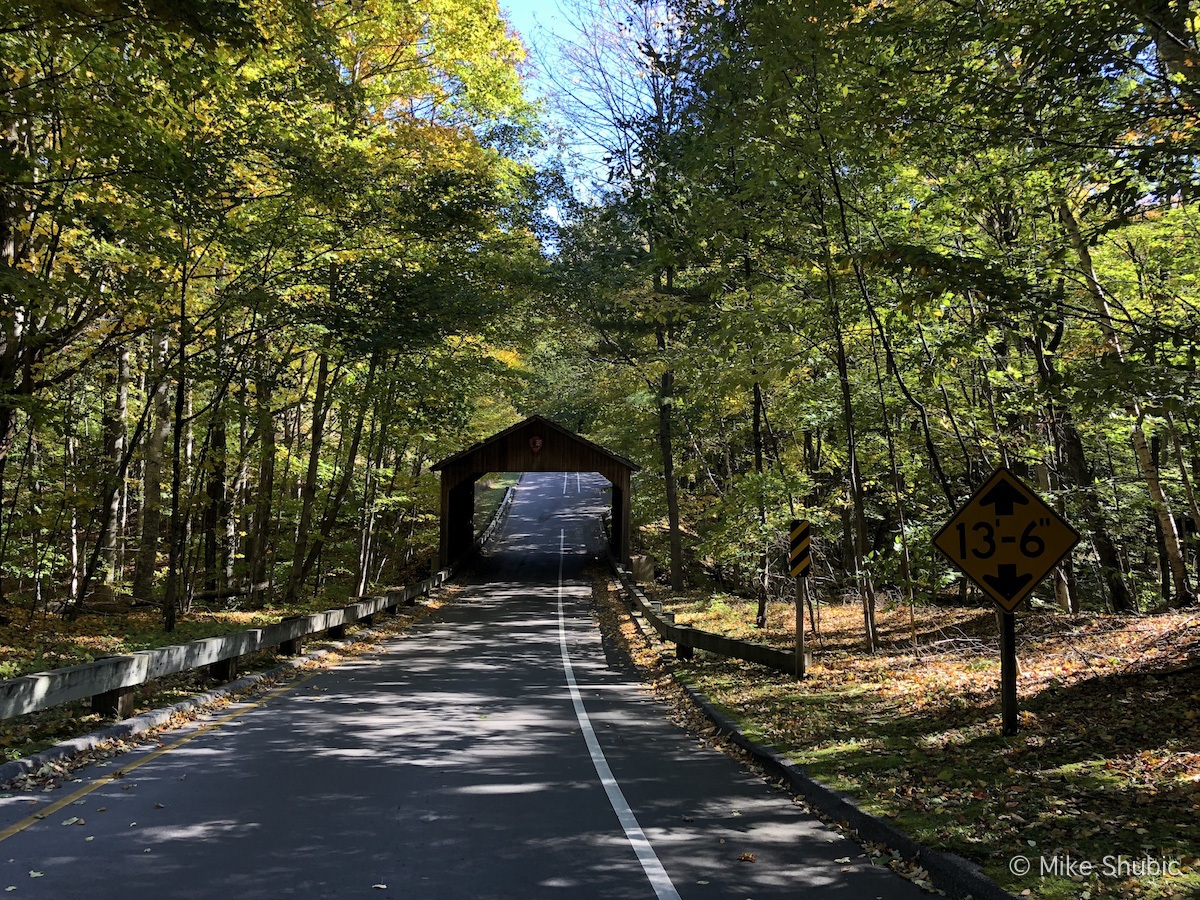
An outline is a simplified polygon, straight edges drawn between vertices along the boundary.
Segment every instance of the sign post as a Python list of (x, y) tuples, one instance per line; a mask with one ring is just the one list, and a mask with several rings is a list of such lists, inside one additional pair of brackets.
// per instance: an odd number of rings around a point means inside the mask
[(796, 633), (795, 670), (797, 679), (805, 678), (805, 656), (804, 609), (807, 599), (807, 574), (811, 566), (811, 523), (807, 520), (799, 520), (793, 519), (790, 524), (789, 539), (789, 554), (790, 572), (796, 583), (795, 629)]
[(1001, 730), (1003, 735), (1015, 735), (1019, 729), (1019, 717), (1017, 687), (1018, 667), (1015, 644), (1016, 626), (1016, 615), (1012, 612), (999, 610), (1000, 627), (1001, 681)]
[(1002, 734), (1011, 735), (1018, 731), (1015, 637), (1015, 610), (1080, 540), (1080, 535), (1013, 473), (1001, 466), (932, 539), (936, 548), (995, 603), (1000, 610), (1001, 660)]

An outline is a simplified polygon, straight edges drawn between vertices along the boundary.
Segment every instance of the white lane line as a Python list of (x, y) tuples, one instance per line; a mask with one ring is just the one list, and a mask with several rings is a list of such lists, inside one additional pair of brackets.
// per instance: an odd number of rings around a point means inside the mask
[(569, 474), (564, 472), (563, 487), (563, 492), (562, 490), (563, 497), (567, 495), (568, 484)]
[(563, 597), (563, 568), (565, 553), (565, 528), (560, 533), (560, 560), (558, 580), (558, 606), (560, 649), (565, 676), (575, 713), (595, 768), (609, 800), (630, 844), (659, 900), (680, 900), (680, 896), (645, 835), (611, 771), (584, 706), (574, 675), (567, 643)]
[(581, 494), (581, 477), (579, 473), (576, 473), (576, 492)]

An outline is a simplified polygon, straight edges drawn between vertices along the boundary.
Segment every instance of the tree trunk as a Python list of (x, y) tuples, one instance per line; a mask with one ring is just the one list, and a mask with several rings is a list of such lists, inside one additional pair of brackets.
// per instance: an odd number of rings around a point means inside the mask
[(254, 438), (250, 433), (248, 411), (247, 382), (244, 376), (240, 379), (238, 405), (239, 412), (238, 431), (238, 463), (235, 478), (228, 491), (229, 504), (225, 521), (225, 549), (223, 578), (227, 585), (235, 584), (235, 560), (239, 553), (242, 533), (239, 526), (249, 501), (248, 487), (249, 483), (251, 443)]
[(853, 514), (853, 578), (861, 593), (864, 613), (864, 633), (868, 652), (875, 653), (877, 646), (874, 588), (865, 565), (865, 557), (867, 550), (867, 536), (862, 477), (858, 459), (855, 421), (845, 345), (841, 330), (840, 314), (835, 300), (834, 316), (836, 363), (838, 368), (847, 446), (849, 484)]
[(165, 375), (168, 352), (168, 338), (166, 332), (159, 332), (151, 338), (151, 358), (149, 383), (154, 385), (151, 401), (151, 425), (144, 448), (142, 471), (141, 532), (132, 588), (133, 600), (148, 603), (152, 598), (162, 517), (162, 488), (161, 484), (163, 453), (171, 426), (168, 383)]
[[(375, 517), (374, 495), (376, 478), (368, 471), (364, 494), (364, 501), (360, 515), (356, 578), (355, 583), (355, 596), (365, 596), (370, 580), (370, 572), (372, 560)], [(378, 459), (373, 459), (370, 469), (376, 468), (379, 464)], [(368, 454), (372, 452), (369, 447)]]
[(1157, 454), (1146, 438), (1140, 417), (1135, 424), (1132, 435), (1135, 451), (1144, 471), (1159, 531), (1161, 553), (1165, 560), (1173, 590), (1164, 591), (1164, 598), (1169, 606), (1179, 608), (1190, 604), (1194, 599), (1171, 506), (1162, 486)]
[[(204, 516), (204, 582), (206, 591), (217, 591), (227, 586), (223, 583), (228, 566), (230, 551), (227, 541), (226, 523), (231, 519), (227, 480), (227, 443), (228, 439), (227, 412), (223, 388), (212, 407), (210, 433), (208, 444), (209, 475), (205, 489), (206, 501)], [(223, 322), (218, 318), (216, 335), (218, 370), (228, 377), (224, 370), (226, 336)]]
[(369, 401), (368, 397), (372, 389), (378, 361), (377, 354), (372, 354), (364, 393), (354, 425), (349, 449), (339, 483), (331, 492), (329, 502), (319, 528), (318, 534), (308, 551), (301, 574), (301, 582), (310, 573), (321, 551), (331, 535), (337, 521), (340, 511), (353, 480)]
[[(1074, 579), (1070, 575), (1072, 561), (1069, 554), (1051, 574), (1053, 581), (1056, 603), (1063, 612), (1074, 615), (1079, 614), (1081, 606), (1079, 597), (1075, 589)], [(1047, 493), (1051, 492), (1055, 486), (1051, 474), (1051, 467), (1044, 461), (1035, 466), (1040, 488)], [(1061, 501), (1057, 504), (1060, 515), (1066, 512)]]
[[(753, 404), (752, 431), (755, 471), (759, 479), (758, 500), (759, 521), (765, 538), (765, 528), (767, 520), (762, 478), (764, 478), (762, 420), (763, 398), (760, 383), (756, 381), (753, 386)], [(768, 599), (770, 554), (769, 548), (765, 547), (760, 560), (760, 576), (757, 588), (759, 596), (756, 618), (756, 627), (761, 628), (765, 626)]]
[(104, 548), (105, 581), (110, 584), (123, 579), (122, 565), (126, 500), (125, 479), (119, 476), (128, 438), (127, 418), (128, 414), (128, 394), (130, 351), (124, 346), (118, 354), (115, 378), (109, 379), (113, 392), (111, 405), (106, 406), (102, 425), (105, 455), (111, 467), (112, 490), (109, 499), (108, 523), (104, 533)]
[[(70, 565), (67, 596), (67, 609), (78, 609), (82, 604), (83, 598), (80, 593), (81, 561), (79, 534), (78, 504), (75, 498), (78, 493), (75, 477), (77, 461), (77, 440), (73, 432), (73, 426), (69, 426), (65, 439), (64, 470), (64, 496), (70, 504), (68, 534), (69, 561)], [(68, 407), (70, 416), (74, 420), (73, 398), (68, 397)]]
[[(1190, 604), (1195, 598), (1185, 565), (1172, 509), (1161, 482), (1158, 465), (1151, 453), (1144, 429), (1144, 413), (1138, 400), (1133, 397), (1127, 406), (1134, 421), (1131, 437), (1135, 453), (1142, 468), (1153, 509), (1162, 532), (1163, 549), (1167, 557), (1173, 585), (1171, 606), (1180, 607)], [(1113, 324), (1108, 302), (1098, 278), (1090, 251), (1067, 201), (1062, 199), (1059, 204), (1060, 216), (1070, 238), (1098, 315), (1098, 323), (1107, 345), (1106, 354), (1123, 367), (1125, 359), (1119, 336)]]
[[(672, 413), (674, 400), (674, 371), (667, 367), (661, 375), (659, 398), (659, 445), (662, 458), (664, 485), (667, 506), (670, 555), (669, 571), (672, 590), (682, 590), (684, 586), (684, 571), (677, 483), (674, 468)], [(656, 333), (658, 347), (661, 353), (666, 351), (666, 335), (664, 327), (658, 326)]]
[[(1200, 508), (1189, 472), (1183, 449), (1182, 442), (1172, 414), (1169, 410), (1166, 414), (1166, 420), (1176, 461), (1179, 468), (1181, 481), (1185, 491), (1191, 523), (1191, 529), (1190, 533), (1194, 535), (1200, 527)], [(1195, 548), (1193, 543), (1193, 552)]]
[[(18, 413), (16, 407), (4, 399), (4, 381), (0, 378), (0, 510), (3, 510), (7, 491), (6, 487), (7, 461), (17, 434)], [(0, 577), (0, 602), (4, 597), (3, 579)]]
[(1095, 487), (1096, 479), (1093, 467), (1086, 456), (1082, 440), (1070, 414), (1065, 408), (1059, 407), (1055, 422), (1060, 450), (1063, 454), (1065, 466), (1072, 482), (1079, 488), (1078, 501), (1091, 535), (1112, 607), (1115, 612), (1134, 612), (1134, 603), (1125, 580), (1125, 571), (1118, 548), (1112, 539), (1110, 524), (1104, 515), (1101, 502)]
[[(1034, 340), (1032, 348), (1045, 391), (1050, 396), (1050, 416), (1054, 442), (1062, 458), (1068, 483), (1074, 487), (1079, 509), (1083, 516), (1099, 561), (1101, 573), (1113, 610), (1117, 612), (1131, 612), (1134, 605), (1129, 593), (1119, 552), (1111, 537), (1111, 528), (1103, 512), (1101, 501), (1096, 489), (1096, 477), (1069, 407), (1057, 399), (1060, 378), (1050, 353), (1040, 338)], [(1079, 613), (1079, 602), (1076, 596), (1071, 604), (1073, 613)], [(1070, 580), (1070, 569), (1063, 574)]]
[[(825, 199), (820, 196), (821, 227), (825, 238), (825, 273), (834, 331), (836, 356), (846, 433), (850, 491), (854, 513), (855, 534), (854, 549), (854, 577), (862, 596), (867, 651), (874, 653), (877, 648), (874, 587), (865, 563), (867, 548), (866, 524), (861, 472), (857, 451), (856, 426), (835, 271), (830, 248), (832, 244), (825, 215)], [(835, 163), (824, 130), (817, 128), (829, 169), (830, 180), (836, 199), (841, 238), (847, 248), (853, 246), (844, 198), (841, 191), (839, 169)], [(855, 263), (854, 270), (864, 302), (871, 308), (870, 297), (861, 268)], [(931, 451), (931, 461), (936, 460), (936, 454)]]
[(273, 398), (273, 386), (267, 371), (264, 342), (261, 337), (259, 342), (255, 391), (256, 430), (259, 449), (257, 484), (249, 531), (250, 537), (246, 553), (249, 563), (249, 580), (252, 585), (266, 581), (266, 577), (272, 529), (272, 502), (275, 478), (276, 430), (272, 408)]
[(188, 282), (190, 253), (186, 229), (179, 303), (179, 348), (175, 390), (172, 465), (172, 486), (167, 583), (162, 606), (164, 630), (171, 632), (175, 628), (177, 607), (186, 593), (184, 582), (184, 551), (187, 544), (187, 527), (183, 520), (182, 494), (183, 490), (184, 446), (184, 430), (187, 426), (187, 464), (190, 469), (192, 440), (189, 416), (185, 415), (188, 403), (188, 389), (187, 356), (189, 339), (187, 310)]
[(327, 348), (320, 352), (313, 410), (313, 423), (309, 456), (305, 478), (301, 488), (301, 512), (297, 526), (292, 565), (285, 596), (285, 604), (294, 604), (298, 599), (304, 576), (308, 573), (305, 566), (308, 542), (308, 534), (311, 524), (316, 492), (318, 471), (326, 418), (328, 411), (326, 398), (329, 376), (329, 358)]
[(114, 482), (108, 486), (108, 492), (99, 505), (101, 518), (98, 524), (98, 536), (83, 574), (83, 578), (79, 592), (82, 597), (87, 597), (90, 585), (100, 568), (104, 547), (104, 535), (108, 530), (109, 519), (114, 507), (112, 501), (113, 494), (119, 490), (124, 491), (133, 454), (141, 443), (142, 437), (150, 423), (152, 412), (157, 400), (153, 397), (148, 397), (147, 402), (128, 441), (124, 452), (118, 461)]
[[(880, 415), (887, 447), (900, 551), (900, 576), (909, 608), (914, 650), (917, 646), (917, 639), (915, 617), (915, 599), (916, 587), (913, 582), (911, 559), (907, 533), (907, 520), (903, 495), (904, 479), (898, 464), (898, 456), (894, 431), (887, 408), (887, 399), (873, 334), (872, 343), (873, 364), (880, 408)], [(893, 367), (895, 363), (883, 325), (872, 309), (872, 318), (878, 327), (880, 339), (884, 347), (889, 368)], [(906, 388), (902, 388), (926, 419), (924, 407), (911, 398)], [(950, 490), (941, 473), (940, 462), (935, 465), (943, 481), (943, 490)], [(931, 454), (937, 456), (930, 440), (927, 445)], [(953, 507), (953, 499), (947, 494), (947, 498)]]
[[(0, 294), (0, 510), (4, 506), (6, 464), (16, 438), (22, 401), (33, 389), (28, 374), (34, 361), (27, 338), (27, 310), (18, 305), (13, 293)], [(19, 233), (28, 215), (15, 181), (11, 178), (0, 179), (0, 266), (16, 278), (18, 268), (25, 260), (27, 253), (21, 249)], [(13, 161), (29, 157), (31, 149), (27, 123), (23, 121), (4, 121), (0, 126), (0, 156)]]
[(208, 452), (210, 456), (210, 468), (206, 488), (206, 503), (204, 521), (204, 577), (205, 589), (211, 591), (226, 587), (223, 583), (228, 566), (229, 554), (226, 525), (229, 520), (229, 501), (227, 489), (227, 462), (226, 457), (227, 429), (224, 405), (219, 403), (214, 407)]
[(365, 475), (363, 504), (360, 518), (358, 564), (356, 576), (356, 595), (361, 596), (365, 594), (371, 580), (370, 574), (374, 555), (374, 538), (377, 514), (376, 509), (379, 479), (388, 442), (390, 416), (394, 396), (390, 395), (382, 409), (377, 409), (376, 421), (367, 450), (369, 465)]

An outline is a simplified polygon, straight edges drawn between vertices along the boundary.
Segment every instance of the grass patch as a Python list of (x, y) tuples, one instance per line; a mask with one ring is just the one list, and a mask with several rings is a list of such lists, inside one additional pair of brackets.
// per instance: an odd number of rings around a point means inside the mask
[(490, 473), (475, 483), (475, 513), (474, 520), (478, 530), (482, 531), (502, 501), (505, 493), (508, 488), (516, 486), (520, 479), (522, 473)]

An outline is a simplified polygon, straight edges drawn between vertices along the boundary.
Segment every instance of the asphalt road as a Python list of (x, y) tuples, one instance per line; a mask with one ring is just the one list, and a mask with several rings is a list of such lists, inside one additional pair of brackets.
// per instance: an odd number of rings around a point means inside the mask
[[(0, 797), (0, 872), (0, 890), (15, 898), (284, 898), (628, 898), (841, 898), (857, 900), (918, 898), (921, 890), (859, 856), (862, 852), (730, 759), (675, 726), (627, 667), (608, 659), (589, 609), (590, 589), (579, 573), (598, 541), (597, 519), (605, 503), (599, 476), (525, 475), (502, 537), (490, 553), (475, 584), (431, 622), (393, 641), (379, 655), (360, 657), (162, 737), (162, 747), (136, 751), (80, 771), (81, 781), (48, 793)], [(46, 817), (15, 833), (10, 827), (40, 812)]]

